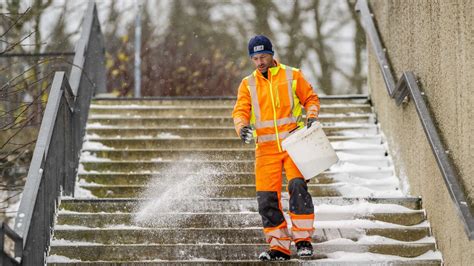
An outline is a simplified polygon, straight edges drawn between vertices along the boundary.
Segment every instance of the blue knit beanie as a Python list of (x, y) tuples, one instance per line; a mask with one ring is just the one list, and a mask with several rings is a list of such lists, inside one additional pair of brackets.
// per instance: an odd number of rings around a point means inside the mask
[(251, 38), (249, 42), (248, 47), (249, 56), (251, 57), (256, 54), (265, 53), (269, 54), (274, 55), (274, 52), (272, 48), (272, 44), (270, 40), (265, 36), (261, 35), (257, 35), (252, 38)]

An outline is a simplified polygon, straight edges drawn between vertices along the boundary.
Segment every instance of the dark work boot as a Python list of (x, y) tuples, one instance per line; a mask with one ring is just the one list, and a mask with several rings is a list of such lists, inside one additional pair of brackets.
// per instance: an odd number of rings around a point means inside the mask
[(301, 241), (296, 243), (297, 253), (298, 256), (301, 257), (311, 257), (313, 254), (313, 248), (311, 242), (307, 241)]
[(288, 255), (280, 251), (271, 249), (270, 250), (263, 252), (258, 256), (259, 260), (264, 261), (277, 261), (288, 260), (290, 259), (290, 255)]

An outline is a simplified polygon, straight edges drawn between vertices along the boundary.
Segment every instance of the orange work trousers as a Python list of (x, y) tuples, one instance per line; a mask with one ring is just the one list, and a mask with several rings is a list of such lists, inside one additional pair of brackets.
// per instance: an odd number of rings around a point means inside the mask
[[(314, 231), (313, 223), (314, 221), (314, 208), (311, 195), (309, 194), (307, 185), (302, 175), (286, 151), (273, 154), (257, 155), (255, 165), (257, 198), (259, 213), (262, 219), (266, 240), (270, 245), (270, 249), (274, 249), (290, 255), (290, 247), (291, 241), (297, 242), (302, 241), (310, 241)], [(291, 234), (289, 230), (284, 216), (281, 203), (282, 179), (282, 169), (284, 168), (288, 183), (287, 190), (290, 196), (289, 203), (289, 213), (292, 223)]]

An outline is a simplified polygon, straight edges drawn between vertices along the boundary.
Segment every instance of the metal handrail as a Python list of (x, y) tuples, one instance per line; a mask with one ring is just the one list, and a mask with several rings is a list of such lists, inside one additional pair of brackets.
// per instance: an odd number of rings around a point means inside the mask
[(92, 97), (95, 92), (105, 91), (106, 76), (105, 63), (105, 51), (103, 39), (97, 14), (97, 8), (94, 2), (90, 1), (85, 14), (80, 39), (77, 44), (75, 51), (74, 61), (68, 81), (65, 72), (56, 72), (51, 86), (50, 92), (29, 169), (25, 186), (17, 215), (15, 226), (12, 232), (6, 224), (2, 224), (0, 235), (0, 246), (4, 245), (4, 237), (7, 236), (15, 242), (15, 258), (12, 258), (2, 250), (1, 255), (1, 262), (5, 265), (12, 265), (16, 264), (33, 265), (44, 264), (48, 248), (55, 215), (61, 194), (68, 195), (73, 195), (81, 148), (90, 104)]
[(398, 107), (409, 96), (413, 101), (426, 136), (430, 144), (431, 148), (444, 179), (446, 186), (461, 220), (469, 240), (474, 240), (474, 218), (470, 208), (464, 191), (460, 182), (460, 178), (454, 168), (452, 160), (448, 156), (446, 146), (441, 140), (437, 129), (425, 101), (423, 92), (421, 92), (416, 79), (414, 73), (410, 71), (405, 71), (396, 85), (393, 78), (390, 65), (386, 57), (386, 50), (382, 46), (378, 32), (375, 27), (373, 16), (370, 11), (366, 0), (357, 0), (356, 9), (360, 14), (360, 21), (369, 39), (376, 56), (388, 93), (396, 102)]

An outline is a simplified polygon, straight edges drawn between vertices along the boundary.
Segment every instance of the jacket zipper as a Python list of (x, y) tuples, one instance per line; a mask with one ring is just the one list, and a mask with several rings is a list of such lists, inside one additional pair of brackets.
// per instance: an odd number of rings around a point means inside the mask
[(267, 80), (270, 84), (270, 92), (272, 104), (274, 121), (275, 132), (277, 144), (279, 152), (282, 152), (281, 145), (280, 147), (279, 135), (277, 126), (276, 111), (274, 99), (273, 92), (272, 82), (271, 81), (267, 79)]

